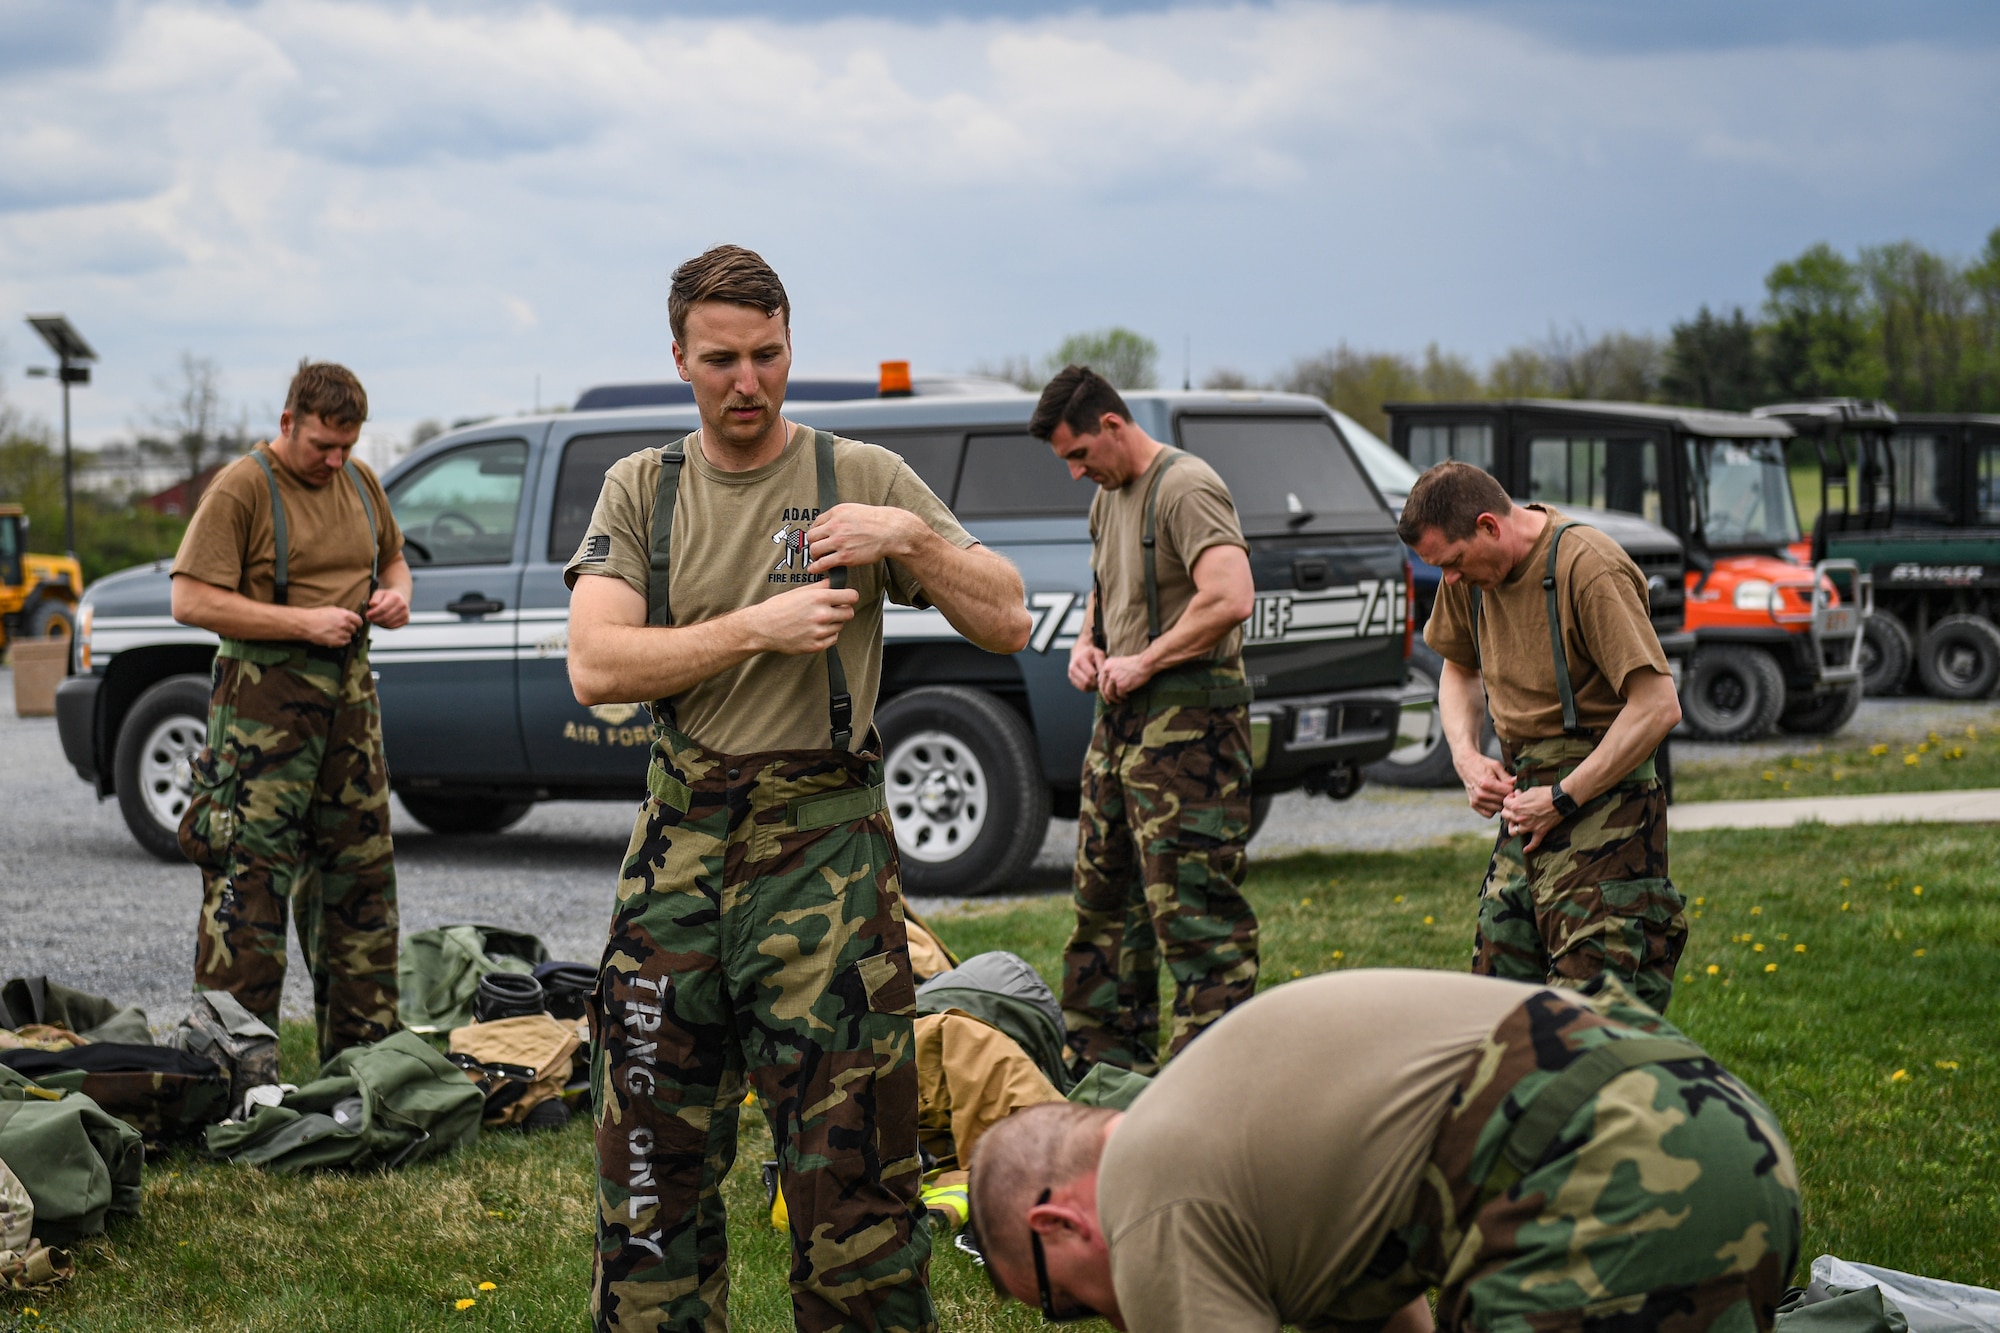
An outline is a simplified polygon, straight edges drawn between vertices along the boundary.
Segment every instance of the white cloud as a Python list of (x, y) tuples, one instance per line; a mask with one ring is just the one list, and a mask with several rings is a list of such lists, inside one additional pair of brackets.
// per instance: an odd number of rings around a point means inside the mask
[(1994, 102), (2000, 67), (1986, 50), (1913, 43), (1837, 48), (1576, 51), (1490, 18), (1310, 1), (1004, 20), (688, 20), (522, 6), (135, 0), (96, 54), (0, 71), (0, 305), (67, 308), (107, 355), (81, 419), (99, 434), (120, 429), (182, 346), (221, 358), (235, 384), (274, 383), (301, 352), (344, 357), (362, 369), (385, 421), (527, 407), (538, 372), (558, 398), (594, 381), (664, 368), (663, 285), (674, 262), (719, 239), (743, 239), (773, 258), (795, 295), (802, 369), (851, 370), (900, 354), (937, 369), (1050, 346), (1066, 331), (1124, 321), (1175, 347), (1191, 333), (1198, 360), (1266, 370), (1337, 340), (1406, 347), (1433, 338), (1480, 354), (1560, 320), (1659, 328), (1700, 301), (1752, 301), (1768, 265), (1822, 236), (1843, 245), (1904, 235), (1965, 249), (2000, 217), (1993, 122), (1966, 109)]

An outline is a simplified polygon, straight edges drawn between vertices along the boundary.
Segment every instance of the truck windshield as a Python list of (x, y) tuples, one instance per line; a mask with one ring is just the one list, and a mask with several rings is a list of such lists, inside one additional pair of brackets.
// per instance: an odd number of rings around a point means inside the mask
[(1688, 439), (1686, 443), (1694, 501), (1699, 510), (1701, 529), (1709, 545), (1715, 547), (1781, 547), (1799, 541), (1799, 529), (1781, 440)]

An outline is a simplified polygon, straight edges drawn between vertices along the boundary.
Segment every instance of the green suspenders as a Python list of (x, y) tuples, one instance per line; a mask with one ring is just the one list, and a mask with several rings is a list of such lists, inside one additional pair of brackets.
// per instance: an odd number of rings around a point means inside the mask
[[(1560, 616), (1560, 601), (1557, 588), (1557, 562), (1560, 539), (1564, 531), (1579, 524), (1572, 521), (1558, 524), (1552, 533), (1543, 586), (1545, 593), (1552, 654), (1565, 734), (1580, 734), (1575, 698), (1563, 641)], [(1482, 604), (1481, 589), (1469, 585), (1472, 627), (1472, 640), (1476, 662), (1479, 657), (1479, 626)]]
[[(1147, 489), (1142, 535), (1142, 574), (1147, 611), (1148, 643), (1157, 640), (1162, 632), (1158, 585), (1156, 549), (1157, 496), (1165, 473), (1184, 455), (1180, 450), (1167, 450)], [(1102, 594), (1101, 583), (1093, 578), (1093, 641), (1101, 651), (1108, 651), (1103, 625)]]
[[(288, 538), (286, 512), (271, 463), (262, 450), (253, 450), (252, 455), (266, 475), (272, 506), (275, 557), (274, 576), (274, 605), (287, 605), (289, 592)], [(363, 507), (367, 519), (371, 550), (370, 597), (379, 585), (379, 563), (380, 545), (372, 502), (357, 473), (350, 468), (343, 468), (353, 485)]]
[[(669, 602), (670, 561), (673, 519), (689, 436), (665, 446), (661, 452), (661, 466), (652, 524), (647, 598), (649, 625), (666, 626), (673, 624)], [(829, 716), (833, 750), (847, 750), (852, 736), (852, 701), (837, 645), (825, 650), (829, 688)], [(824, 431), (813, 432), (819, 509), (822, 514), (839, 503), (834, 463), (834, 435)], [(828, 587), (838, 589), (847, 587), (847, 568), (832, 569), (826, 579)], [(672, 725), (673, 715), (671, 700), (655, 700), (655, 710)]]

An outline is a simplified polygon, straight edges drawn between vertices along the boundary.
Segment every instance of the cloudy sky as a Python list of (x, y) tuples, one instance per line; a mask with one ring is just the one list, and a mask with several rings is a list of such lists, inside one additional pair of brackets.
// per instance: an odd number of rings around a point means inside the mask
[(1432, 339), (1480, 359), (1556, 326), (1660, 331), (1702, 303), (1756, 305), (1768, 266), (1819, 239), (1850, 248), (1899, 237), (1968, 255), (2000, 221), (2000, 7), (1983, 0), (1633, 5), (1620, 0), (1068, 4), (1052, 0), (771, 0), (726, 6), (612, 0), (0, 0), (0, 394), (53, 419), (54, 389), (20, 374), (41, 352), (21, 313), (65, 310), (103, 356), (97, 383), (77, 395), (79, 439), (109, 440), (145, 420), (182, 350), (216, 358), (232, 401), (268, 412), (300, 354), (347, 361), (371, 386), (378, 428), (529, 407), (569, 399), (589, 384), (668, 371), (664, 278), (678, 260), (724, 239), (754, 246), (777, 267), (792, 294), (798, 373), (865, 372), (891, 356), (937, 372), (1048, 350), (1066, 333), (1121, 322), (1157, 339), (1174, 380), (1189, 338), (1195, 377), (1221, 365), (1264, 376), (1333, 343), (1415, 350)]

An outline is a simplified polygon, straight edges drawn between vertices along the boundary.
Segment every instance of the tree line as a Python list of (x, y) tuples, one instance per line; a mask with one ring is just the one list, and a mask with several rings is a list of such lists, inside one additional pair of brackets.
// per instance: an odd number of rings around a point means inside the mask
[[(1976, 256), (1961, 261), (1909, 241), (1862, 247), (1851, 257), (1822, 242), (1769, 270), (1759, 310), (1701, 308), (1666, 334), (1550, 329), (1546, 336), (1511, 347), (1479, 371), (1470, 359), (1431, 343), (1420, 355), (1358, 348), (1346, 343), (1298, 359), (1267, 382), (1226, 368), (1209, 373), (1200, 387), (1215, 389), (1277, 389), (1317, 396), (1382, 435), (1387, 433), (1386, 402), (1536, 397), (1656, 402), (1737, 410), (1774, 402), (1831, 396), (1876, 397), (1903, 411), (2000, 412), (2000, 227)], [(1159, 349), (1152, 340), (1121, 326), (1072, 336), (1038, 363), (1021, 357), (976, 368), (1034, 390), (1070, 360), (1090, 363), (1123, 389), (1159, 385)]]

